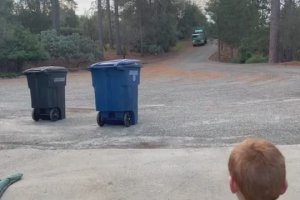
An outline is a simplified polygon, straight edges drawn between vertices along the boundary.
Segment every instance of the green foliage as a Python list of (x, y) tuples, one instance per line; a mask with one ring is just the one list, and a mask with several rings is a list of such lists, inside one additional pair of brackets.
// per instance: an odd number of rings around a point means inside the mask
[(122, 10), (121, 17), (121, 21), (123, 44), (127, 45), (133, 51), (145, 53), (157, 54), (163, 52), (168, 52), (170, 48), (176, 45), (178, 32), (177, 29), (178, 20), (177, 18), (178, 10), (174, 1), (170, 0), (149, 2), (147, 1), (138, 1), (130, 0), (125, 3)]
[(41, 31), (50, 28), (51, 24), (50, 9), (51, 3), (50, 5), (50, 0), (37, 1), (33, 0), (22, 0), (16, 2), (14, 10), (15, 10), (15, 15), (16, 21), (22, 25), (24, 27), (32, 32), (37, 34)]
[(296, 50), (297, 60), (300, 60), (300, 48), (299, 48)]
[(0, 3), (0, 41), (0, 48), (2, 48), (4, 40), (12, 34), (13, 24), (12, 26), (13, 18), (13, 0), (1, 0)]
[(79, 17), (75, 14), (75, 10), (67, 8), (66, 8), (62, 10), (62, 20), (61, 25), (64, 27), (69, 27), (74, 28), (78, 27), (79, 23)]
[(11, 25), (10, 30), (6, 30), (7, 33), (9, 32), (10, 34), (4, 34), (0, 41), (1, 48), (0, 49), (0, 71), (5, 72), (19, 72), (22, 68), (24, 61), (29, 61), (42, 60), (48, 58), (48, 54), (41, 46), (37, 36), (31, 33), (27, 30), (17, 28)]
[(21, 74), (15, 73), (1, 73), (0, 71), (0, 78), (15, 78), (19, 76)]
[(29, 31), (21, 29), (16, 29), (14, 32), (13, 37), (9, 38), (4, 41), (3, 46), (0, 50), (0, 60), (29, 61), (45, 59), (47, 58), (47, 54), (41, 46), (40, 44), (37, 36), (30, 33)]
[(89, 38), (93, 40), (97, 40), (98, 36), (98, 32), (96, 24), (97, 23), (97, 19), (95, 15), (91, 16), (93, 17), (83, 16), (82, 15), (79, 19), (79, 28), (82, 35)]
[(240, 59), (242, 58), (238, 57), (234, 57), (233, 59), (232, 57), (231, 63), (235, 63), (238, 64), (242, 63)]
[(256, 63), (266, 63), (268, 61), (268, 57), (258, 54), (259, 55), (255, 54), (253, 55), (249, 58), (247, 59), (245, 63), (247, 64)]
[(268, 2), (265, 0), (259, 0), (255, 1), (249, 0), (211, 0), (208, 6), (207, 11), (211, 18), (211, 22), (208, 27), (209, 32), (215, 37), (239, 50), (239, 57), (234, 60), (239, 62), (244, 63), (256, 54), (264, 56), (268, 54), (268, 38), (269, 34), (267, 20), (269, 15), (269, 11)]
[[(33, 33), (40, 33), (41, 31), (50, 29), (52, 25), (51, 20), (52, 7), (51, 0), (19, 0), (21, 1), (16, 1), (14, 11), (15, 9), (15, 15), (18, 22)], [(76, 3), (72, 0), (60, 0), (60, 24), (62, 27), (73, 28), (77, 28), (79, 23), (78, 22), (78, 17), (75, 13)], [(9, 0), (4, 0), (7, 1)]]
[(266, 56), (268, 55), (268, 37), (269, 33), (268, 29), (265, 28), (252, 34), (247, 37), (243, 38), (240, 45), (238, 50), (239, 50), (238, 58), (240, 63), (244, 63), (250, 58), (254, 55), (259, 54)]
[[(215, 27), (214, 29), (217, 33), (216, 34), (222, 41), (234, 46), (238, 48), (243, 38), (247, 37), (261, 28), (266, 24), (261, 13), (261, 7), (266, 8), (261, 6), (265, 4), (264, 0), (255, 1), (249, 0), (211, 0), (207, 9)], [(265, 12), (265, 10), (262, 11)]]
[[(3, 25), (2, 23), (8, 21), (10, 21), (12, 17), (13, 9), (13, 0), (1, 0), (0, 3), (0, 19), (1, 25)], [(2, 26), (1, 28), (3, 28)]]
[(73, 59), (78, 59), (84, 61), (95, 61), (99, 54), (99, 49), (95, 42), (85, 37), (83, 37), (76, 33), (67, 36), (59, 35), (53, 30), (49, 31), (45, 31), (41, 32), (41, 40), (42, 44), (44, 47), (49, 53), (52, 58), (60, 58), (68, 60)]
[[(78, 59), (84, 61), (89, 61), (96, 60), (100, 53), (97, 40), (98, 38), (97, 17), (96, 13), (92, 13), (91, 16), (77, 16), (75, 10), (77, 5), (75, 0), (59, 0), (60, 16), (59, 20), (60, 29), (59, 34), (53, 31), (46, 31), (52, 28), (52, 20), (51, 16), (53, 13), (51, 0), (0, 0), (0, 66), (15, 68), (19, 70), (24, 61), (30, 61), (46, 59), (51, 57), (53, 59)], [(190, 36), (193, 27), (198, 26), (204, 26), (206, 23), (206, 18), (197, 6), (186, 0), (158, 0), (152, 1), (120, 0), (119, 5), (120, 33), (121, 37), (122, 49), (130, 50), (143, 53), (156, 54), (167, 52), (176, 45), (178, 38), (186, 38)], [(108, 43), (109, 40), (107, 11), (105, 6), (105, 0), (103, 4), (104, 43)], [(112, 28), (112, 37), (116, 36), (116, 24), (114, 16), (114, 10), (111, 8)]]
[(82, 31), (78, 28), (66, 27), (61, 27), (60, 30), (60, 34), (65, 35), (72, 35), (74, 33), (80, 34), (81, 32)]
[(285, 4), (281, 12), (280, 31), (281, 29), (280, 36), (280, 59), (283, 61), (300, 60), (300, 26), (299, 28), (300, 20), (300, 4), (292, 0), (285, 0)]
[(59, 48), (60, 44), (60, 39), (56, 32), (56, 31), (52, 30), (54, 31), (42, 31), (41, 34), (41, 42), (44, 47), (49, 53), (50, 57), (58, 58), (60, 56), (60, 52)]
[[(158, 24), (156, 24), (157, 30), (156, 28), (155, 33), (156, 45), (161, 46), (164, 52), (168, 52), (169, 51), (171, 47), (175, 46), (177, 41), (176, 28), (173, 23), (174, 18), (173, 17), (175, 16), (168, 16), (168, 14), (162, 13), (163, 17), (162, 15), (161, 19)], [(150, 43), (151, 43), (150, 39), (149, 42)], [(168, 8), (165, 9), (168, 10)]]
[(39, 33), (43, 30), (48, 29), (51, 27), (51, 21), (50, 17), (46, 14), (38, 12), (36, 12), (25, 9), (22, 8), (19, 12), (18, 16), (17, 17), (18, 22), (20, 22), (24, 27), (29, 29), (32, 33)]
[(153, 44), (148, 46), (147, 45), (146, 49), (149, 54), (155, 54), (153, 55), (161, 54), (163, 52), (163, 48), (162, 47), (158, 45)]
[(197, 27), (201, 26), (202, 27), (206, 27), (207, 22), (206, 18), (197, 5), (190, 3), (192, 2), (187, 1), (183, 1), (177, 5), (178, 9), (178, 25), (177, 27), (178, 31), (178, 35), (180, 39), (186, 38), (190, 38), (193, 31), (193, 27)]
[(51, 0), (22, 0), (18, 1), (10, 0), (0, 0), (0, 71), (5, 72), (18, 71), (22, 70), (22, 66), (25, 61), (33, 61), (51, 58), (76, 59), (87, 61), (95, 60), (99, 53), (99, 49), (96, 41), (80, 36), (79, 33), (83, 33), (88, 27), (88, 25), (79, 30), (79, 17), (75, 14), (76, 2), (73, 0), (60, 0), (60, 11), (61, 35), (57, 35), (55, 32), (47, 31), (40, 33), (44, 30), (48, 30), (51, 26)]

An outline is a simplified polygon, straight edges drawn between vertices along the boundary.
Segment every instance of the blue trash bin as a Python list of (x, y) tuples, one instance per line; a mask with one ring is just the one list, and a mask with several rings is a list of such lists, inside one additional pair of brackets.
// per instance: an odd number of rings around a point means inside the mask
[(96, 110), (99, 111), (97, 117), (97, 122), (99, 126), (103, 126), (105, 123), (112, 124), (118, 124), (123, 123), (127, 128), (131, 125), (137, 124), (138, 120), (138, 86), (140, 82), (140, 69), (142, 66), (139, 60), (125, 59), (120, 60), (113, 60), (104, 62), (96, 63), (90, 66), (89, 69), (92, 75), (92, 81), (95, 93), (95, 98)]

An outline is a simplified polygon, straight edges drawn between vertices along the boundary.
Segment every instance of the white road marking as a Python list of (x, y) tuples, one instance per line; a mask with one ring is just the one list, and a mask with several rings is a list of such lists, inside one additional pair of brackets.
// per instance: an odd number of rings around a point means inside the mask
[(164, 104), (157, 104), (155, 105), (142, 105), (138, 107), (143, 108), (151, 108), (164, 107), (177, 108), (182, 107), (184, 106), (168, 106)]
[(142, 105), (139, 107), (144, 108), (160, 107), (166, 107), (166, 105), (164, 104), (157, 104), (155, 105)]
[(284, 102), (291, 102), (300, 101), (300, 99), (299, 98), (295, 98), (293, 99), (289, 99), (281, 100)]

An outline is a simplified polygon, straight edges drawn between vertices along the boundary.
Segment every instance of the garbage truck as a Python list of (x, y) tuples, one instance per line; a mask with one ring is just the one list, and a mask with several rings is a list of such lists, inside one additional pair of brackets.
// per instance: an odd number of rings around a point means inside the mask
[(207, 38), (206, 33), (204, 28), (200, 27), (196, 27), (193, 32), (192, 37), (192, 42), (193, 46), (197, 46), (204, 45), (207, 43)]

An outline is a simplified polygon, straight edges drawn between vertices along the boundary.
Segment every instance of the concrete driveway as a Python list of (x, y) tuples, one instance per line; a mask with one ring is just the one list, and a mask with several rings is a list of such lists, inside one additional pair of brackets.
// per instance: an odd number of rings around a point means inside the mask
[(263, 137), (279, 145), (287, 156), (290, 187), (288, 194), (282, 199), (294, 199), (300, 195), (298, 183), (300, 160), (297, 156), (299, 151), (300, 91), (299, 93), (300, 67), (270, 66), (266, 64), (250, 65), (222, 64), (208, 61), (208, 57), (217, 49), (213, 44), (198, 48), (189, 48), (174, 57), (147, 64), (142, 71), (142, 80), (139, 90), (139, 124), (128, 128), (121, 126), (109, 126), (99, 127), (96, 123), (96, 113), (94, 103), (94, 95), (89, 72), (85, 71), (69, 73), (66, 94), (67, 119), (53, 123), (48, 121), (33, 122), (31, 118), (30, 96), (25, 77), (0, 80), (0, 178), (4, 177), (18, 171), (25, 173), (24, 180), (10, 187), (2, 199), (181, 199), (234, 199), (227, 188), (227, 160), (231, 146), (247, 137)]
[[(26, 149), (4, 150), (0, 151), (0, 175), (3, 176), (17, 172), (24, 173), (23, 180), (12, 185), (3, 195), (2, 200), (17, 200), (21, 199), (32, 200), (63, 200), (67, 199), (80, 200), (159, 200), (163, 199), (178, 200), (228, 200), (237, 199), (230, 193), (228, 182), (227, 161), (231, 148), (225, 147), (218, 147), (214, 148), (184, 149), (135, 149), (55, 150), (44, 150)], [(289, 188), (286, 194), (282, 196), (281, 200), (297, 200), (300, 194), (299, 188), (300, 164), (299, 154), (300, 146), (279, 146), (286, 158)]]

